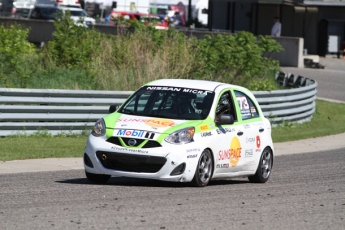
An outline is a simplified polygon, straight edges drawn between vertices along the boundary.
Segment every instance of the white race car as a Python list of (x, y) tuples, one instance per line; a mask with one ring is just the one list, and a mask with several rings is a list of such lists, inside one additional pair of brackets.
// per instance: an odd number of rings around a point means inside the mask
[(111, 176), (115, 176), (152, 179), (180, 182), (192, 182), (195, 186), (204, 187), (213, 179), (238, 177), (247, 176), (251, 182), (264, 183), (268, 180), (272, 170), (274, 150), (271, 135), (271, 125), (269, 120), (265, 118), (254, 95), (247, 89), (239, 86), (217, 82), (197, 80), (171, 79), (164, 79), (151, 82), (138, 89), (123, 105), (111, 105), (109, 111), (110, 113), (96, 122), (92, 131), (88, 138), (84, 153), (84, 165), (87, 178), (94, 183), (106, 183)]

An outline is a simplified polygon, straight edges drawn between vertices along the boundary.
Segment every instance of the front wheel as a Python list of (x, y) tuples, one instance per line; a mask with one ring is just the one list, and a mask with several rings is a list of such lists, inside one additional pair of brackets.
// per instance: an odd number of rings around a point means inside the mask
[(85, 171), (86, 176), (89, 181), (96, 184), (104, 184), (109, 180), (111, 176), (109, 175), (100, 174), (96, 174), (90, 173)]
[(268, 180), (271, 173), (272, 168), (273, 164), (273, 154), (271, 149), (267, 147), (266, 147), (262, 153), (255, 175), (251, 176), (248, 177), (249, 181), (255, 183), (264, 183)]
[(211, 179), (213, 168), (213, 160), (211, 152), (208, 150), (204, 150), (201, 155), (199, 160), (198, 163), (192, 183), (195, 186), (200, 187), (204, 187), (208, 184)]

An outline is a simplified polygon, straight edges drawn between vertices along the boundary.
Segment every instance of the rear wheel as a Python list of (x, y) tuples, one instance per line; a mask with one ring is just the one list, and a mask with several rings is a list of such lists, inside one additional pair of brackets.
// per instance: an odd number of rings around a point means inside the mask
[(266, 147), (268, 148), (265, 148), (261, 155), (257, 170), (255, 174), (256, 175), (250, 176), (248, 177), (249, 181), (255, 183), (264, 183), (268, 180), (271, 173), (272, 168), (273, 164), (273, 154), (270, 148)]
[(192, 183), (195, 186), (199, 187), (203, 187), (207, 185), (211, 179), (213, 168), (213, 160), (211, 152), (208, 150), (204, 150), (201, 155), (199, 160), (198, 163), (194, 177)]
[(90, 173), (85, 171), (86, 176), (89, 181), (96, 184), (104, 184), (109, 180), (111, 176), (109, 175), (100, 174), (96, 174)]

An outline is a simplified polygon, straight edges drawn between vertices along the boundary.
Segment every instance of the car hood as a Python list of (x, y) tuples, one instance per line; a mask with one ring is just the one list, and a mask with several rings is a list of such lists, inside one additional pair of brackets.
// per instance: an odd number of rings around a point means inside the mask
[(106, 125), (107, 130), (112, 129), (113, 133), (111, 134), (107, 132), (110, 136), (116, 135), (120, 129), (122, 133), (128, 131), (130, 132), (134, 130), (139, 131), (147, 131), (157, 133), (170, 133), (183, 128), (200, 125), (203, 122), (200, 120), (182, 120), (162, 118), (152, 117), (145, 117), (115, 113), (109, 115), (104, 118)]

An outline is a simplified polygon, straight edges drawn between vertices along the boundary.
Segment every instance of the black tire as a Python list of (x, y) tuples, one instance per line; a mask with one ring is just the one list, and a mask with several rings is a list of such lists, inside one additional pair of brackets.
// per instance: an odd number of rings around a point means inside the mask
[(96, 174), (90, 173), (85, 171), (86, 176), (89, 181), (96, 184), (104, 184), (109, 180), (111, 176), (109, 175), (100, 174)]
[(253, 183), (266, 183), (269, 178), (272, 170), (273, 164), (273, 154), (271, 149), (267, 147), (263, 150), (263, 151), (261, 155), (257, 170), (256, 171), (255, 175), (251, 176), (248, 177), (249, 181)]
[(203, 187), (207, 186), (207, 185), (211, 179), (213, 171), (213, 158), (211, 152), (208, 150), (204, 150), (201, 155), (199, 159), (198, 163), (192, 183), (193, 185), (199, 187)]

